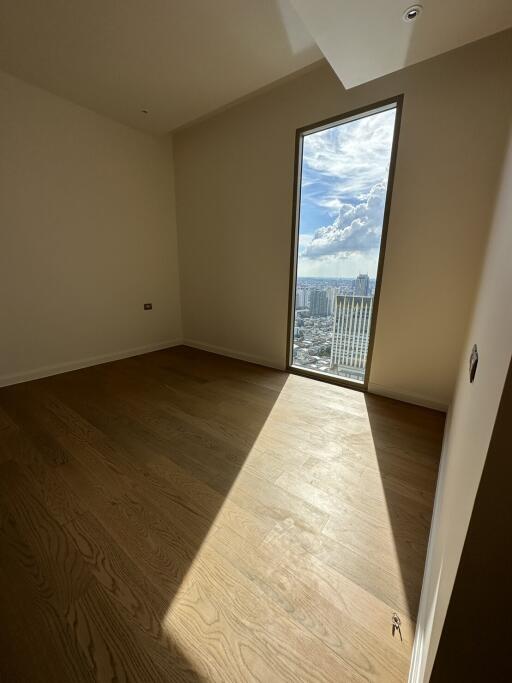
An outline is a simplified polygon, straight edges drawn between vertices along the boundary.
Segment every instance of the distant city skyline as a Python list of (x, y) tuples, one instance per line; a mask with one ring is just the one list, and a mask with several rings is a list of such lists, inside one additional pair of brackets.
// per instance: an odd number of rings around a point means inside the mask
[(379, 256), (396, 110), (392, 108), (303, 136), (298, 256), (293, 337), (293, 365), (306, 369), (360, 382), (364, 381), (368, 353)]
[(334, 375), (361, 382), (364, 378), (369, 340), (371, 317), (376, 280), (361, 272), (356, 278), (335, 277), (297, 277), (293, 338), (293, 366)]
[(297, 272), (300, 277), (353, 277), (365, 272), (374, 279), (377, 269), (394, 125), (396, 110), (391, 109), (307, 135), (303, 139), (299, 240)]

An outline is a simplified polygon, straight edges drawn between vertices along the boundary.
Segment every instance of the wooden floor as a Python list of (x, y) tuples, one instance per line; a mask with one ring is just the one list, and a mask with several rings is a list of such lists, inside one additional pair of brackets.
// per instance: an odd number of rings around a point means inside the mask
[[(180, 347), (0, 390), (0, 680), (8, 682), (159, 681), (280, 682), (406, 681), (427, 542), (443, 425), (443, 414), (186, 348)], [(391, 615), (396, 610), (401, 615), (403, 640), (391, 633)]]

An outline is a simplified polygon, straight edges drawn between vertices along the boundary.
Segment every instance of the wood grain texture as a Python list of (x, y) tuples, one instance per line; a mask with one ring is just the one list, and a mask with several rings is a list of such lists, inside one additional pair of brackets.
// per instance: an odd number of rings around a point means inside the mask
[[(433, 503), (444, 416), (436, 412), (187, 348), (180, 347), (0, 389), (0, 644), (0, 681), (96, 681), (277, 682), (406, 681)], [(401, 614), (404, 640), (391, 636), (391, 615), (396, 610)]]

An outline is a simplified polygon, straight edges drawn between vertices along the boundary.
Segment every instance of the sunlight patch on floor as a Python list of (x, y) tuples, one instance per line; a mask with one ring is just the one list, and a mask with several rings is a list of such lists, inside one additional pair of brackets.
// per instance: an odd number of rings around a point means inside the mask
[[(268, 578), (285, 576), (287, 572), (293, 572), (298, 561), (305, 576), (310, 571), (322, 572), (322, 537), (326, 537), (347, 546), (355, 552), (382, 563), (382, 569), (400, 577), (400, 562), (366, 407), (364, 394), (291, 375), (287, 380), (254, 442), (244, 463), (162, 621), (163, 630), (175, 640), (186, 656), (194, 658), (198, 643), (221, 640), (227, 654), (230, 647), (228, 635), (231, 627), (236, 630), (230, 604), (238, 601), (237, 570), (229, 562), (229, 558), (251, 558), (254, 552), (271, 553), (272, 563), (268, 570)], [(367, 604), (367, 593), (347, 579), (339, 578), (340, 588)], [(323, 401), (301, 401), (297, 388), (307, 391), (309, 397), (318, 393)], [(410, 647), (415, 626), (405, 618), (404, 632)], [(252, 589), (261, 590), (256, 576), (251, 576), (249, 571), (244, 578), (250, 580)], [(329, 429), (321, 423), (326, 411), (329, 417)], [(355, 446), (346, 446), (346, 438), (355, 439)], [(258, 662), (255, 668), (264, 670), (265, 662)], [(323, 590), (316, 579), (313, 588)], [(333, 571), (325, 568), (328, 576)]]

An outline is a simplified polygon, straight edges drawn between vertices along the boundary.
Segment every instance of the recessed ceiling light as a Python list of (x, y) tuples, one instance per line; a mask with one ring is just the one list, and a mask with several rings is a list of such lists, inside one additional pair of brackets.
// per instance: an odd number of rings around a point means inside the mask
[(409, 23), (415, 21), (421, 13), (423, 8), (422, 5), (414, 5), (405, 10), (402, 17), (405, 22)]

